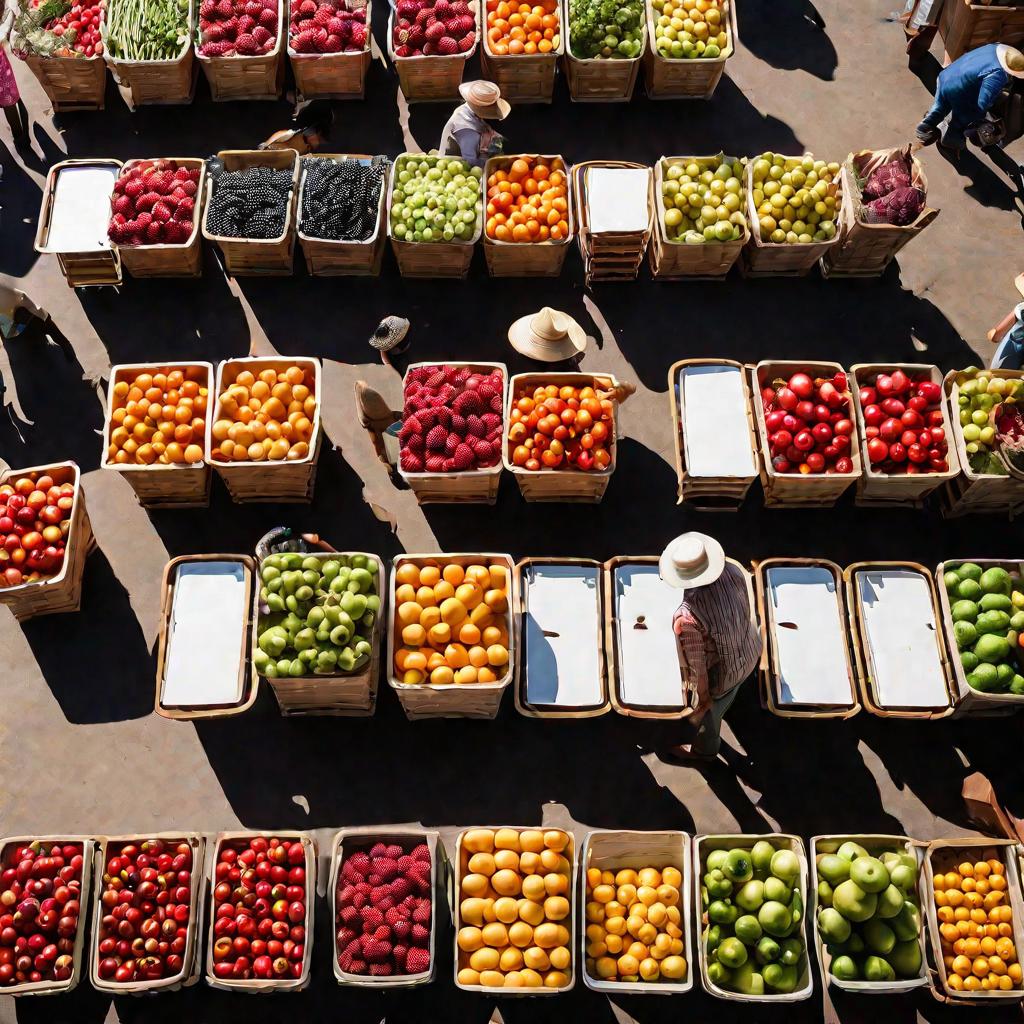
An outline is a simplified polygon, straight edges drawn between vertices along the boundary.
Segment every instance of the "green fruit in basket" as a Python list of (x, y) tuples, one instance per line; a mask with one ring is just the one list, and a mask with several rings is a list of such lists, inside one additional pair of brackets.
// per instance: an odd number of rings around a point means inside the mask
[(710, 982), (721, 987), (729, 987), (731, 982), (731, 971), (719, 962), (715, 961), (708, 964), (707, 969), (707, 975)]
[(879, 894), (876, 915), (879, 919), (889, 919), (898, 915), (902, 909), (905, 896), (902, 890), (894, 884), (891, 884)]
[(720, 869), (716, 868), (705, 875), (704, 882), (709, 898), (713, 900), (728, 898), (732, 894), (733, 888), (733, 883), (727, 879)]
[(968, 685), (973, 689), (983, 692), (995, 692), (998, 687), (998, 673), (994, 665), (986, 663), (981, 663), (971, 672), (967, 676)]
[(738, 911), (736, 907), (721, 900), (717, 900), (712, 902), (708, 909), (708, 917), (711, 922), (723, 925), (730, 925), (735, 921), (738, 916)]
[(983, 571), (981, 567), (977, 564), (968, 562), (961, 565), (957, 571), (960, 577), (980, 581)]
[(946, 591), (951, 595), (955, 593), (961, 581), (960, 577), (956, 571), (951, 570), (944, 572), (943, 580)]
[(835, 854), (823, 854), (817, 862), (817, 873), (833, 887), (846, 880), (850, 873), (850, 860)]
[(755, 843), (750, 852), (750, 855), (754, 870), (759, 877), (768, 875), (771, 868), (771, 859), (776, 851), (774, 846), (769, 842), (765, 840), (760, 840)]
[(711, 158), (703, 167), (695, 162), (678, 161), (662, 164), (663, 178), (662, 189), (663, 223), (667, 240), (697, 245), (740, 240), (747, 224), (744, 209), (746, 198), (743, 184), (745, 160), (730, 163), (728, 159)]
[(820, 905), (824, 907), (831, 907), (833, 904), (833, 888), (829, 883), (822, 880), (818, 883), (817, 894)]
[(734, 898), (736, 903), (740, 908), (752, 912), (757, 911), (765, 900), (765, 884), (761, 881), (752, 879), (744, 884)]
[(835, 958), (831, 964), (831, 972), (833, 976), (842, 981), (854, 981), (859, 979), (859, 971), (855, 962), (850, 956), (842, 955)]
[(819, 913), (817, 923), (818, 930), (823, 940), (827, 943), (843, 944), (849, 939), (851, 932), (851, 926), (849, 921), (833, 908), (826, 908)]
[(728, 968), (733, 969), (738, 968), (746, 962), (748, 956), (746, 947), (740, 939), (735, 937), (730, 937), (723, 940), (717, 949), (715, 954), (718, 961)]
[(752, 877), (753, 867), (749, 851), (737, 848), (729, 851), (722, 867), (723, 872), (733, 883), (744, 883)]
[(1024, 675), (1016, 673), (1011, 681), (1009, 688), (1009, 692), (1015, 695), (1024, 695)]
[(850, 878), (862, 889), (868, 893), (881, 893), (889, 884), (889, 874), (879, 859), (868, 856), (856, 858), (851, 864)]
[(783, 904), (776, 901), (769, 901), (762, 905), (758, 912), (758, 920), (765, 932), (776, 937), (784, 937), (788, 935), (793, 925), (793, 916), (788, 908)]
[(777, 877), (770, 876), (764, 880), (763, 896), (767, 900), (774, 900), (779, 902), (788, 903), (792, 895), (792, 887)]
[[(1009, 644), (1005, 637), (992, 632), (987, 632), (980, 636), (973, 649), (973, 653), (983, 662), (993, 665), (1006, 659), (1010, 652)], [(1005, 615), (1005, 613), (985, 613), (993, 615)]]
[(786, 938), (782, 943), (782, 952), (779, 960), (786, 966), (797, 966), (802, 962), (804, 955), (804, 949), (801, 941), (796, 938)]
[(897, 943), (887, 958), (897, 976), (904, 978), (911, 978), (916, 977), (920, 974), (923, 963), (923, 959), (919, 941), (915, 935), (914, 939)]
[(748, 961), (732, 972), (729, 987), (733, 990), (745, 994), (757, 996), (764, 994), (765, 986), (762, 974), (756, 971), (753, 961)]
[(979, 660), (973, 651), (963, 651), (960, 656), (961, 664), (965, 673), (971, 673), (979, 664)]
[(860, 923), (868, 920), (874, 915), (877, 905), (877, 896), (873, 893), (868, 893), (859, 887), (852, 878), (843, 882), (834, 890), (833, 899), (833, 906), (847, 919), (856, 923)]
[(782, 950), (778, 942), (770, 936), (765, 935), (758, 941), (755, 952), (755, 957), (758, 963), (763, 965), (777, 960), (781, 955)]
[(981, 612), (975, 624), (979, 634), (997, 634), (1003, 637), (1010, 626), (1010, 616), (1004, 611), (995, 610)]
[(1009, 688), (1016, 673), (1012, 665), (1005, 663), (1001, 663), (996, 666), (997, 678), (997, 689), (1000, 691), (1005, 691)]
[(746, 945), (754, 945), (761, 939), (763, 932), (761, 927), (756, 917), (751, 914), (741, 916), (737, 919), (734, 925), (734, 930), (737, 938)]
[(722, 941), (722, 927), (716, 924), (712, 924), (705, 930), (704, 937), (705, 948), (708, 953), (713, 953)]
[(896, 942), (895, 932), (882, 920), (875, 918), (865, 923), (861, 933), (867, 947), (871, 952), (881, 955), (887, 955), (892, 949)]
[(728, 856), (729, 851), (725, 849), (718, 849), (709, 852), (706, 859), (706, 868), (709, 872), (722, 869)]
[(958, 600), (950, 607), (951, 617), (954, 622), (963, 621), (974, 622), (980, 613), (980, 609), (975, 602), (968, 600)]
[(772, 963), (765, 966), (763, 972), (763, 977), (765, 985), (781, 993), (788, 993), (794, 991), (798, 980), (797, 970), (795, 966), (787, 966), (777, 963)]
[(868, 856), (867, 851), (861, 846), (852, 840), (848, 840), (843, 843), (837, 851), (837, 856), (849, 862), (859, 857), (864, 857)]
[(799, 876), (800, 870), (800, 860), (792, 850), (777, 850), (770, 861), (770, 869), (773, 875), (790, 885), (794, 883)]
[(1010, 628), (1018, 633), (1024, 630), (1024, 611), (1018, 611), (1016, 609), (1010, 617)]
[(987, 594), (1000, 594), (1008, 596), (1011, 592), (1012, 586), (1010, 575), (1006, 570), (1000, 567), (991, 567), (984, 571), (979, 581), (982, 591)]
[(921, 923), (918, 909), (910, 901), (905, 901), (900, 913), (887, 922), (892, 929), (896, 936), (897, 940), (901, 942), (916, 938), (920, 931)]
[(955, 641), (959, 650), (972, 647), (977, 640), (978, 636), (977, 628), (972, 622), (965, 620), (954, 621), (953, 628), (953, 632)]
[(995, 611), (1002, 611), (1010, 614), (1014, 608), (1013, 604), (1007, 593), (988, 592), (983, 594), (977, 602), (979, 607), (982, 612)]
[(895, 973), (892, 967), (887, 960), (880, 956), (868, 956), (864, 963), (864, 972), (865, 980), (872, 981), (880, 981), (887, 982), (895, 980)]

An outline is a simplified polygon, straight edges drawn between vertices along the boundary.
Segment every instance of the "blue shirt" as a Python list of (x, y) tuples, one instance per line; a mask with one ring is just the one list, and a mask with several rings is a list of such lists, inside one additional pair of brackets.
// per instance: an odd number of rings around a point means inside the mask
[(963, 55), (942, 71), (938, 75), (937, 96), (949, 104), (955, 117), (963, 124), (972, 124), (980, 120), (991, 107), (1010, 78), (997, 57), (997, 44), (993, 43), (978, 48)]

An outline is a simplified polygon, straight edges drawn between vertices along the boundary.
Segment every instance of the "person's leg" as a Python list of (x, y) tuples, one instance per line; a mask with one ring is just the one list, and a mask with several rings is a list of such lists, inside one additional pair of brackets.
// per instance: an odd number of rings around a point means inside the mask
[(718, 754), (721, 744), (721, 726), (724, 716), (734, 702), (741, 687), (737, 686), (713, 702), (710, 709), (703, 719), (690, 749), (693, 754), (712, 758)]
[(940, 145), (945, 148), (956, 151), (962, 151), (966, 146), (966, 142), (965, 131), (968, 126), (964, 123), (954, 113), (946, 129), (942, 134)]

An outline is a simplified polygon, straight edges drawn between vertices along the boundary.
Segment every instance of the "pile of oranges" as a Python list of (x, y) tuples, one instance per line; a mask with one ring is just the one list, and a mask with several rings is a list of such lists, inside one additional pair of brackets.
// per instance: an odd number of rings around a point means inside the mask
[(564, 165), (556, 158), (545, 164), (543, 157), (516, 157), (506, 169), (497, 170), (488, 177), (486, 237), (503, 242), (526, 243), (565, 240), (569, 236), (568, 217), (567, 180)]
[(558, 0), (541, 0), (536, 4), (510, 2), (506, 0), (487, 0), (487, 40), (489, 52), (495, 56), (548, 54), (558, 50), (560, 42), (559, 29)]
[(987, 991), (1011, 991), (1022, 987), (1022, 971), (1013, 940), (1012, 911), (1010, 906), (1004, 864), (994, 857), (973, 863), (965, 861), (946, 873), (937, 872), (934, 876), (934, 894), (947, 986), (954, 991), (976, 992)]

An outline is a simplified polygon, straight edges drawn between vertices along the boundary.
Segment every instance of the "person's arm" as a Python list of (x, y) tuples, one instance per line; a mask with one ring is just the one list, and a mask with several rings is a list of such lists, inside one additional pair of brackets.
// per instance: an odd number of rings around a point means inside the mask
[(703, 629), (684, 603), (676, 612), (673, 621), (673, 630), (677, 638), (677, 649), (685, 683), (693, 688), (696, 694), (696, 701), (692, 718), (697, 719), (703, 716), (710, 707), (711, 702), (706, 651), (706, 641)]
[(987, 332), (987, 337), (989, 341), (997, 344), (1002, 341), (1006, 334), (1017, 321), (1016, 310), (1011, 310), (996, 326)]
[(971, 120), (978, 121), (982, 119), (994, 104), (1006, 84), (1006, 75), (1000, 67), (988, 72), (983, 76), (977, 100), (977, 113)]
[(461, 129), (454, 132), (453, 136), (459, 147), (462, 158), (471, 166), (483, 166), (484, 161), (480, 158), (479, 147), (480, 135), (471, 129)]

